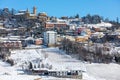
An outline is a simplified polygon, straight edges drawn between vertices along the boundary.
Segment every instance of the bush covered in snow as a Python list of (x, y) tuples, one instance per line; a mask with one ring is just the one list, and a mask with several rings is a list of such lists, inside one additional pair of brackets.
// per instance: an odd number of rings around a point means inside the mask
[(14, 64), (14, 60), (12, 59), (8, 59), (6, 62), (10, 63), (12, 67)]

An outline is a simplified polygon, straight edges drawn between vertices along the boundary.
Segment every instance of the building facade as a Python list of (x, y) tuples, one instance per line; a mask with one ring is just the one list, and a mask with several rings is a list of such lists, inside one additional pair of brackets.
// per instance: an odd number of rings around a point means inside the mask
[(56, 44), (57, 39), (56, 41), (57, 38), (57, 32), (51, 31), (46, 31), (48, 32), (44, 32), (44, 44), (48, 46), (55, 46)]

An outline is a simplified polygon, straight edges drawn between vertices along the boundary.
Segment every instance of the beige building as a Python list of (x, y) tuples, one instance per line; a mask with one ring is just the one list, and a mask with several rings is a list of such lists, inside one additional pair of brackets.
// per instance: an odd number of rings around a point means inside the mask
[(15, 13), (15, 18), (17, 18), (19, 20), (32, 19), (37, 19), (37, 15), (35, 14), (37, 14), (37, 10), (36, 7), (33, 7), (33, 13), (30, 13), (28, 9), (26, 10), (24, 10), (22, 11), (23, 10), (19, 11), (16, 15)]
[(45, 12), (41, 12), (40, 14), (39, 12), (37, 19), (38, 17), (39, 21), (45, 21), (49, 20), (49, 18)]
[(88, 41), (89, 37), (87, 36), (77, 36), (76, 38), (75, 36), (75, 41), (78, 42), (84, 42)]

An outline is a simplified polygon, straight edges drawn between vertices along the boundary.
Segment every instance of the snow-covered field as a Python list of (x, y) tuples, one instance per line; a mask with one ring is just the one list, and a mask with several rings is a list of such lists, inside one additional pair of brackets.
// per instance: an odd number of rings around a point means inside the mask
[(86, 64), (87, 72), (90, 76), (93, 76), (97, 78), (102, 78), (106, 80), (120, 80), (120, 65), (118, 64), (113, 63), (109, 64), (102, 64), (95, 63), (91, 64)]
[[(53, 68), (52, 70), (66, 70), (77, 69), (81, 69), (85, 71), (87, 71), (83, 73), (83, 80), (120, 80), (119, 75), (120, 77), (119, 71), (120, 73), (120, 65), (112, 63), (110, 64), (101, 64), (93, 63), (95, 64), (84, 63), (76, 59), (71, 57), (71, 56), (65, 54), (57, 48), (46, 48), (42, 49), (34, 49), (18, 50), (12, 51), (12, 54), (10, 58), (14, 59), (16, 63), (16, 65), (12, 66), (11, 67), (8, 63), (0, 61), (0, 80), (33, 80), (39, 78), (41, 78), (43, 80), (76, 80), (78, 79), (73, 79), (61, 78), (57, 79), (59, 78), (44, 76), (34, 75), (20, 74), (25, 72), (22, 71), (22, 67), (21, 65), (26, 61), (31, 61), (40, 58), (45, 59), (45, 61), (43, 62), (47, 63), (52, 64)], [(46, 60), (45, 58), (46, 56)]]
[(4, 62), (3, 63), (0, 59), (0, 80), (33, 80), (37, 78), (42, 78), (39, 76), (31, 76), (29, 75), (30, 76), (26, 75), (19, 75), (19, 71), (16, 66), (10, 66), (8, 63)]

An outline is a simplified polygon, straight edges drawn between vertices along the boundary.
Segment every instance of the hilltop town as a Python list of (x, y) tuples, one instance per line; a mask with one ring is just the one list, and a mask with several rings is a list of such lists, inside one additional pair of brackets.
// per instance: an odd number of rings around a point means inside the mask
[[(63, 16), (59, 18), (57, 17), (52, 16), (48, 16), (46, 12), (38, 12), (36, 7), (34, 5), (32, 13), (29, 9), (16, 11), (15, 9), (11, 9), (11, 10), (8, 8), (0, 9), (0, 79), (6, 80), (10, 79), (10, 75), (14, 76), (15, 80), (47, 80), (51, 79), (53, 80), (57, 78), (57, 80), (59, 79), (64, 80), (76, 79), (83, 80), (108, 80), (108, 76), (107, 74), (107, 79), (102, 78), (95, 74), (90, 70), (94, 69), (90, 67), (92, 66), (96, 68), (96, 73), (97, 71), (96, 67), (100, 66), (100, 65), (104, 67), (108, 65), (107, 64), (114, 68), (119, 71), (120, 66), (118, 65), (120, 62), (120, 25), (119, 20), (117, 17), (116, 21), (111, 21), (107, 19), (103, 19), (101, 16), (97, 15), (92, 15), (88, 14), (87, 16), (81, 17), (77, 14), (74, 16)], [(114, 78), (110, 80), (115, 80)], [(89, 75), (89, 74), (93, 74), (94, 75)], [(116, 73), (117, 75), (117, 72), (113, 72)], [(20, 79), (16, 78), (19, 77)], [(117, 66), (117, 68), (114, 67)]]

